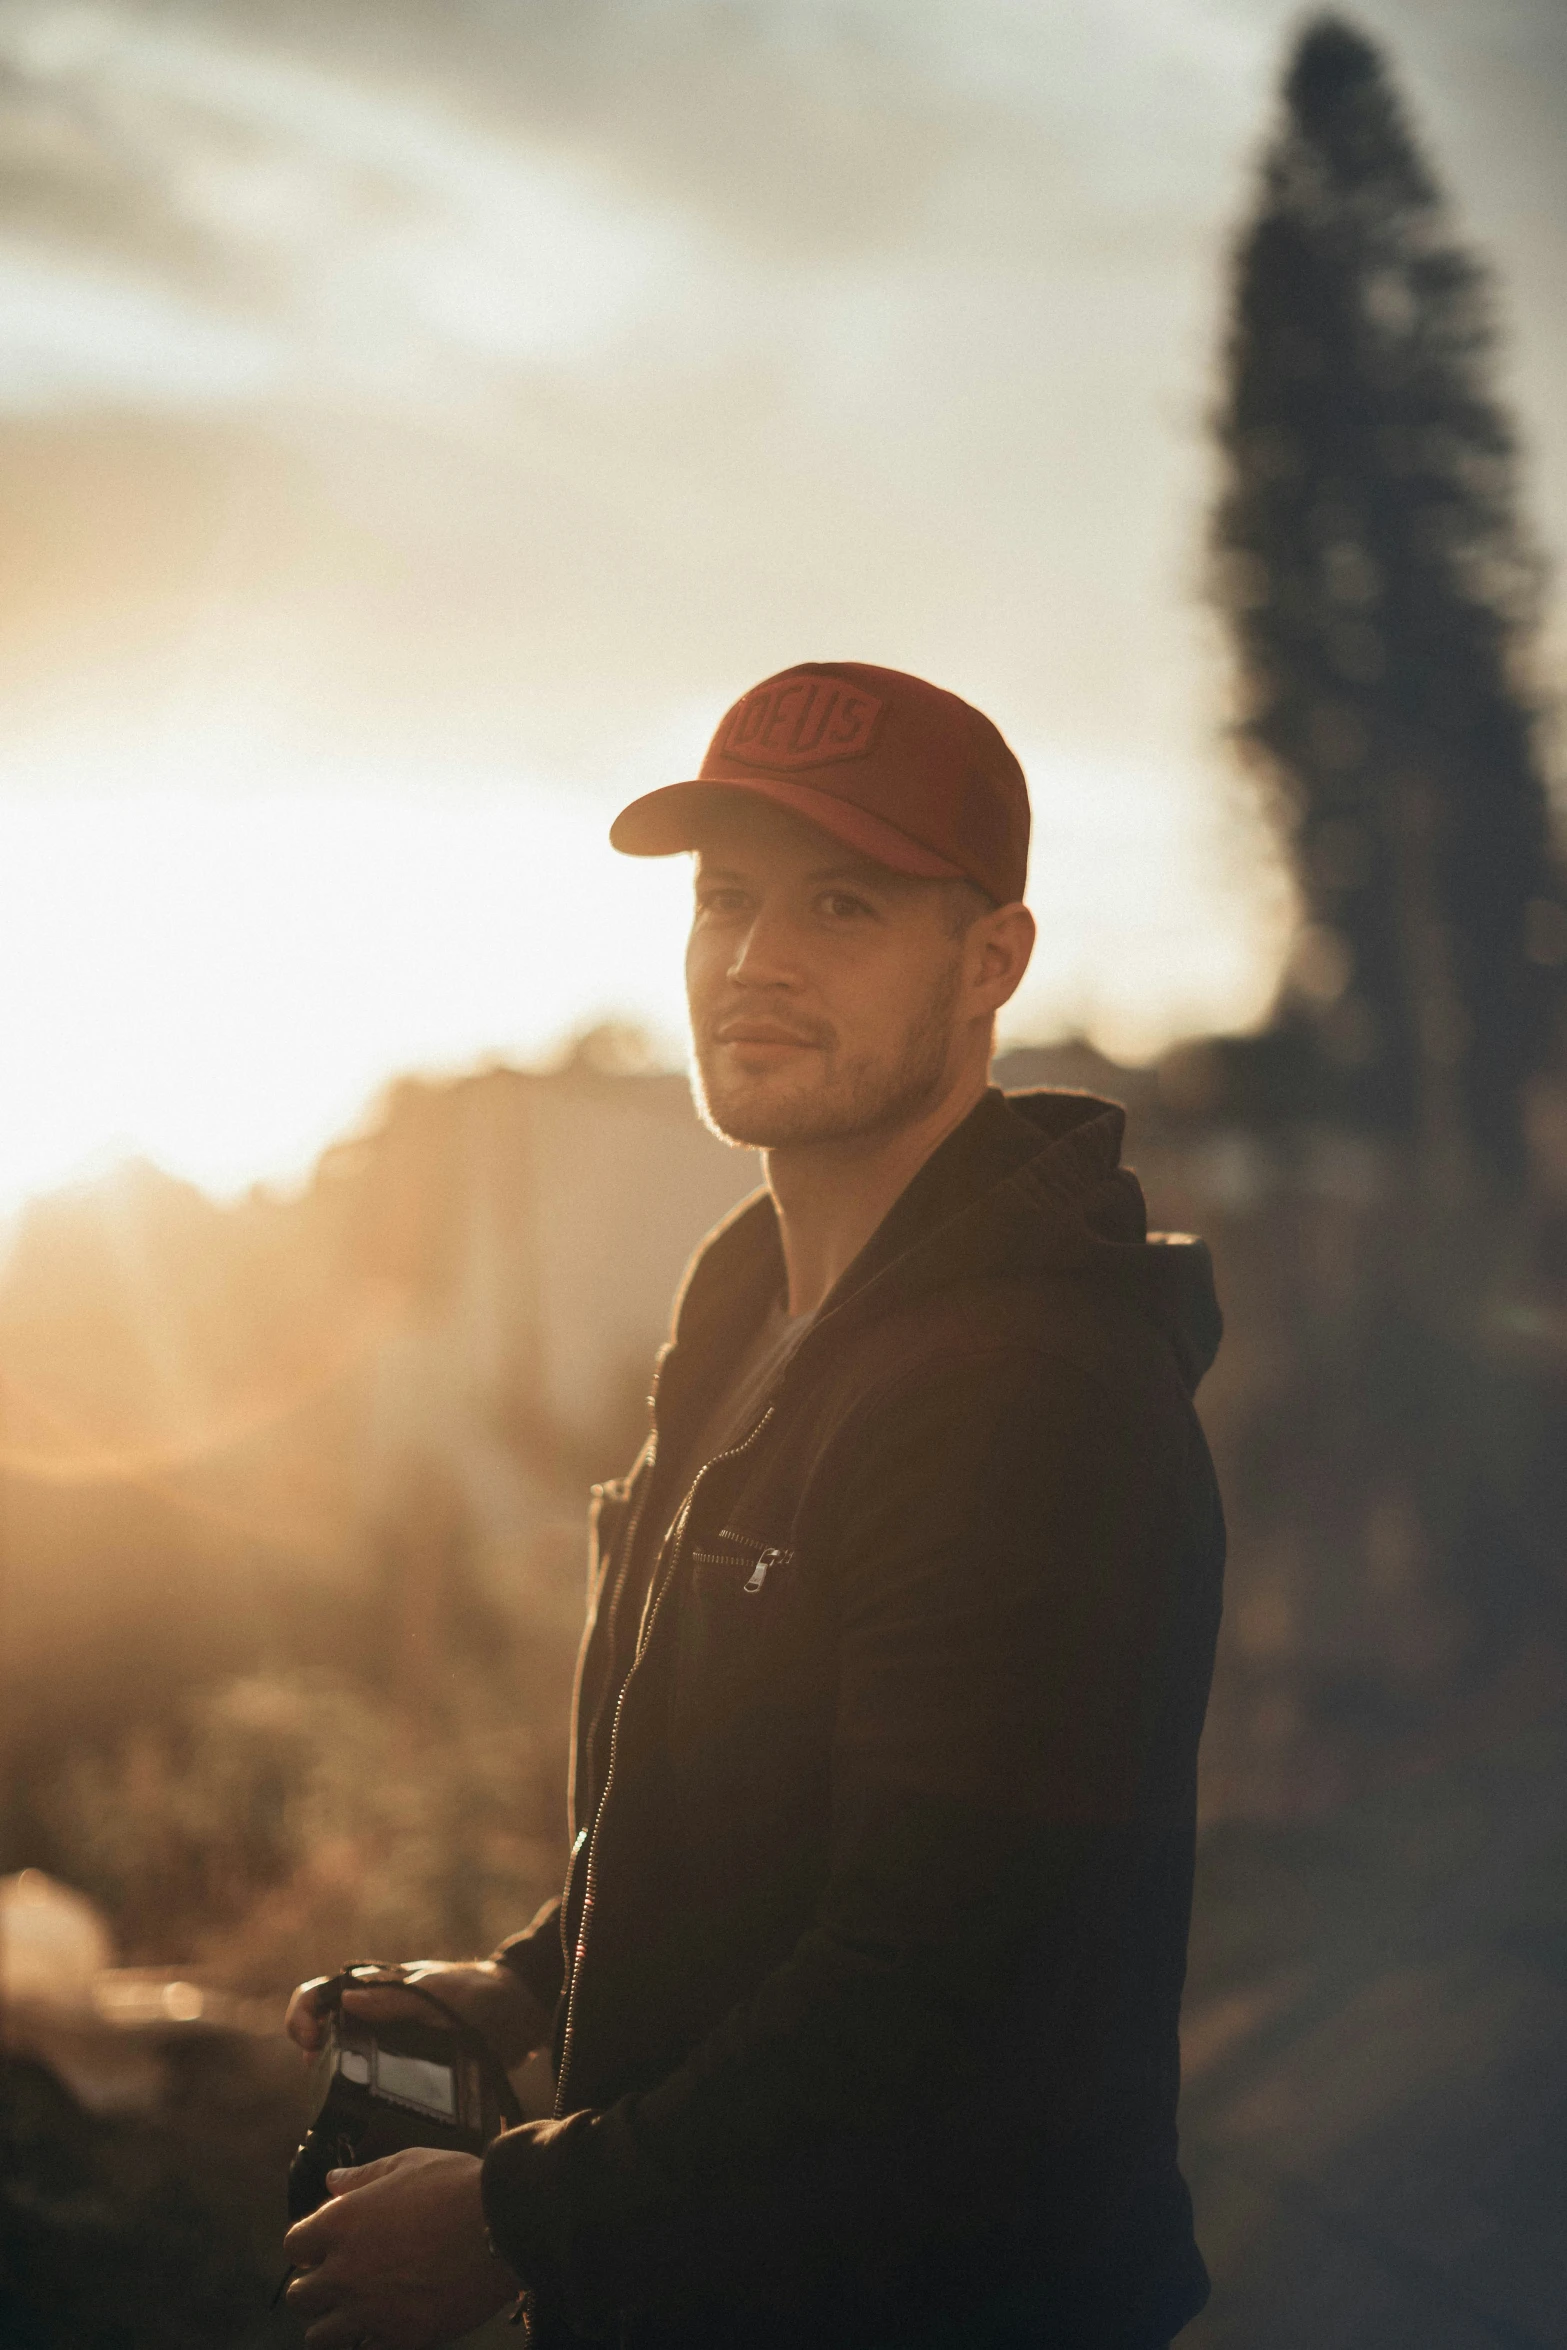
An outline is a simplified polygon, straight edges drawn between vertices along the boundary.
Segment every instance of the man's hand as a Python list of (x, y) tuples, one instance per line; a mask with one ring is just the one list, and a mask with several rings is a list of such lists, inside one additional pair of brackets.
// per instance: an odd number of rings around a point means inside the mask
[(413, 2147), (355, 2169), (335, 2171), (327, 2176), (331, 2200), (289, 2230), (284, 2246), (298, 2273), (288, 2287), (287, 2302), (304, 2323), (308, 2350), (349, 2350), (362, 2342), (371, 2350), (431, 2350), (471, 2331), (518, 2294), (517, 2276), (489, 2249), (480, 2196), (480, 2160), (468, 2154)]
[[(402, 1969), (405, 1980), (422, 1983), (455, 2013), (486, 2038), (504, 2067), (515, 2067), (547, 2036), (551, 2023), (516, 1973), (501, 1961), (461, 1963), (417, 1961)], [(431, 2022), (433, 2013), (427, 2003), (390, 1983), (344, 1991), (343, 2010), (369, 2026), (390, 2022)], [(307, 2055), (313, 2055), (323, 2043), (326, 2011), (321, 1997), (330, 1978), (322, 1977), (301, 1984), (290, 1999), (285, 2029)]]

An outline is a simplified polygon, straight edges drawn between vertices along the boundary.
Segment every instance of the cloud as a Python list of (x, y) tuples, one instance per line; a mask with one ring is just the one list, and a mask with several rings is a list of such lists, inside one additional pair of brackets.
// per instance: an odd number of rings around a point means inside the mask
[[(13, 9), (0, 25), (0, 49), (15, 71), (0, 131), (14, 174), (34, 166), (34, 225), (0, 241), (0, 292), (16, 355), (0, 386), (10, 406), (90, 396), (136, 403), (316, 393), (334, 387), (401, 396), (422, 390), (441, 357), (514, 366), (575, 359), (646, 311), (686, 258), (677, 225), (635, 208), (581, 161), (505, 140), (418, 93), (368, 87), (329, 65), (270, 53), (217, 27), (96, 7)], [(50, 112), (93, 126), (94, 139), (41, 141), (40, 119)]]
[[(0, 387), (13, 406), (170, 409), (174, 434), (226, 407), (237, 437), (208, 521), (199, 662), (272, 678), (279, 697), (336, 695), (357, 726), (503, 743), (591, 771), (608, 736), (814, 645), (851, 645), (950, 676), (1036, 734), (1109, 741), (1138, 758), (1211, 722), (1193, 598), (1206, 476), (1204, 420), (1223, 307), (1223, 246), (1272, 106), (1287, 0), (851, 0), (442, 0), (164, 0), (0, 5), (0, 159), (19, 194), (0, 244), (0, 299), (20, 358)], [(1502, 217), (1509, 269), (1535, 270), (1519, 386), (1541, 448), (1548, 535), (1567, 540), (1567, 444), (1551, 401), (1560, 230), (1546, 226), (1561, 159), (1518, 162), (1551, 91), (1545, 0), (1497, 0), (1501, 63), (1482, 64), (1461, 7), (1387, 0), (1419, 109), (1439, 93), (1438, 154), (1461, 182), (1501, 90), (1519, 126), (1484, 181), (1493, 196), (1510, 170), (1541, 220)], [(94, 573), (144, 597), (133, 544), (88, 550)]]
[(234, 400), (255, 400), (279, 388), (281, 355), (276, 337), (242, 321), (221, 318), (178, 290), (123, 273), (113, 276), (37, 247), (31, 249), (0, 245), (0, 410), (29, 413), (99, 405), (186, 403), (201, 407)]

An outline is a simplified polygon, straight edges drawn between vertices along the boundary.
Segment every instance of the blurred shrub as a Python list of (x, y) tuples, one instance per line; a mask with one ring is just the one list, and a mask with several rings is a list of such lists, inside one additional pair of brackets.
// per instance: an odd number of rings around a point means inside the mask
[(257, 2061), (273, 2045), (210, 2033), (182, 2043), (170, 2093), (158, 2114), (95, 2116), (84, 2113), (45, 2066), (17, 2056), (8, 2065), (0, 2123), (0, 2342), (19, 2350), (299, 2350), (299, 2323), (288, 2311), (270, 2308), (282, 2270), (283, 2177), (303, 2116), (301, 2070), (288, 2088), (278, 2067)]
[(250, 1674), (197, 1694), (170, 1723), (138, 1726), (113, 1748), (72, 1754), (34, 1800), (53, 1847), (51, 1866), (104, 1906), (125, 1961), (198, 1963), (208, 1979), (257, 1993), (284, 1988), (304, 1975), (358, 1957), (471, 1954), (489, 1949), (558, 1886), (561, 1862), (558, 1738), (542, 1742), (481, 1685), (439, 1718), (415, 1717), (391, 1700), (326, 1669)]

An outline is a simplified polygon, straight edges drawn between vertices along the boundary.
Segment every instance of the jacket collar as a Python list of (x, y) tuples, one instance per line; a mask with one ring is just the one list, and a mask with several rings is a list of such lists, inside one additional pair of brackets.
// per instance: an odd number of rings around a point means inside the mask
[[(992, 1087), (920, 1169), (825, 1301), (790, 1368), (808, 1358), (825, 1336), (959, 1278), (1088, 1268), (1106, 1253), (1144, 1257), (1146, 1225), (1140, 1186), (1118, 1162), (1125, 1120), (1120, 1106), (1089, 1094), (1052, 1090), (1009, 1096)], [(676, 1308), (673, 1342), (661, 1353), (654, 1386), (660, 1416), (683, 1410), (692, 1393), (708, 1389), (734, 1361), (785, 1282), (785, 1270), (774, 1204), (764, 1190), (742, 1203), (706, 1241), (688, 1271)]]

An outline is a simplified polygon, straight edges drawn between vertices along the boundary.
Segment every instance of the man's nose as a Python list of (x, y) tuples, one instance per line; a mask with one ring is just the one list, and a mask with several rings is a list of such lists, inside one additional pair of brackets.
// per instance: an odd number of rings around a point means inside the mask
[(801, 975), (793, 926), (779, 913), (762, 907), (742, 936), (727, 975), (732, 983), (740, 986), (782, 988), (800, 985)]

